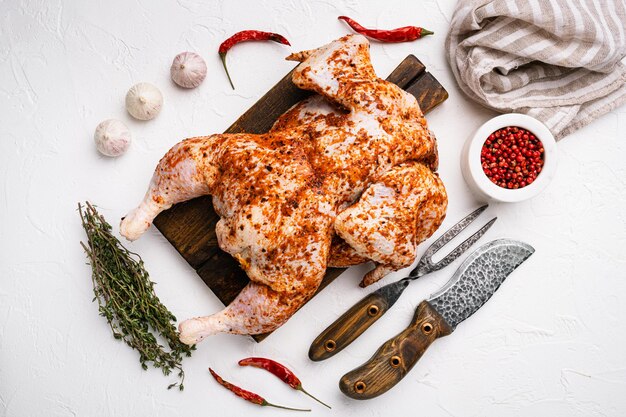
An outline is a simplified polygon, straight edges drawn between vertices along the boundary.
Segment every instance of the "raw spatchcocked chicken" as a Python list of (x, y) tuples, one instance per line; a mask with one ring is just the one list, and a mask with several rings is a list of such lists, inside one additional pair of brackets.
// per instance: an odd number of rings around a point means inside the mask
[(409, 266), (415, 259), (417, 245), (435, 232), (446, 214), (447, 196), (443, 184), (435, 172), (438, 161), (436, 143), (415, 98), (398, 87), (377, 77), (370, 62), (369, 42), (360, 35), (346, 36), (318, 49), (294, 54), (287, 59), (302, 61), (293, 74), (293, 82), (300, 88), (315, 91), (316, 95), (296, 105), (280, 117), (270, 132), (263, 134), (221, 134), (187, 139), (175, 145), (159, 162), (143, 202), (123, 219), (120, 227), (122, 235), (133, 241), (146, 231), (157, 214), (177, 203), (203, 195), (212, 195), (214, 207), (220, 218), (215, 229), (220, 248), (232, 255), (252, 280), (229, 306), (214, 315), (186, 320), (180, 324), (181, 341), (193, 344), (214, 333), (256, 334), (272, 331), (281, 325), (316, 292), (328, 266), (343, 267), (373, 261), (376, 267), (364, 277), (362, 285), (369, 285), (392, 271)]

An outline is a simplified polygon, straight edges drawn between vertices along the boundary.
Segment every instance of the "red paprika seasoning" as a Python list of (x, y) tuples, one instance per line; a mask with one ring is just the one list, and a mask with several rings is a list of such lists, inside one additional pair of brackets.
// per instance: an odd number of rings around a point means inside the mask
[(481, 164), (484, 172), (493, 183), (501, 187), (509, 189), (517, 189), (525, 187), (534, 182), (542, 170), (544, 163), (544, 149), (540, 140), (531, 132), (520, 127), (510, 126), (494, 131), (486, 140), (481, 150)]

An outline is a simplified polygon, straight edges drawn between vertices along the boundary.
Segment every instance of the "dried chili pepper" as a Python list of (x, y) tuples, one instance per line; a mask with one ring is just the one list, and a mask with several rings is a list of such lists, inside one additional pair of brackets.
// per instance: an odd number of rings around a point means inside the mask
[(210, 368), (209, 369), (211, 374), (219, 384), (230, 390), (231, 392), (249, 402), (262, 406), (269, 406), (284, 409), (296, 411), (312, 411), (309, 409), (299, 409), (293, 408), (277, 405), (267, 402), (264, 398), (259, 395), (236, 386), (222, 378)]
[(340, 16), (337, 18), (344, 21), (356, 32), (368, 37), (384, 42), (394, 43), (399, 42), (413, 41), (427, 35), (432, 35), (434, 32), (425, 29), (420, 27), (412, 26), (407, 26), (389, 30), (383, 30), (367, 29), (352, 19), (346, 16)]
[(245, 30), (236, 33), (224, 41), (220, 46), (218, 52), (232, 88), (234, 89), (234, 86), (226, 65), (226, 54), (232, 47), (239, 43), (247, 41), (256, 41), (269, 40), (286, 45), (290, 46), (289, 42), (286, 38), (279, 34), (254, 30)]
[(293, 372), (283, 365), (270, 359), (257, 357), (244, 358), (238, 362), (240, 366), (251, 366), (264, 369), (281, 379), (284, 382), (293, 388), (300, 391), (330, 409), (331, 407), (304, 390), (301, 381), (297, 378)]

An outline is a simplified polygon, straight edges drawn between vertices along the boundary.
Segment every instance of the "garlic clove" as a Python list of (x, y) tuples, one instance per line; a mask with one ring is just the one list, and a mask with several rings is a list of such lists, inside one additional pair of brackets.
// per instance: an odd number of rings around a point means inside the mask
[(102, 122), (97, 126), (94, 135), (94, 140), (98, 151), (105, 156), (116, 157), (125, 153), (129, 146), (131, 141), (131, 134), (127, 126), (121, 121), (113, 119), (109, 119)]
[(175, 57), (172, 63), (170, 70), (172, 80), (178, 85), (184, 88), (194, 88), (200, 85), (206, 77), (207, 67), (203, 58), (199, 55), (193, 52), (182, 52)]
[(143, 82), (133, 86), (127, 91), (125, 102), (128, 113), (135, 118), (141, 120), (151, 120), (159, 114), (163, 103), (163, 97), (159, 89), (152, 84)]

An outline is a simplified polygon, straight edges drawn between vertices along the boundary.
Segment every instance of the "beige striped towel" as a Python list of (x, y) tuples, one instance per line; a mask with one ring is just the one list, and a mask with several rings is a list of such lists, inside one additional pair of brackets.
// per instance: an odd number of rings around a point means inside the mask
[(447, 58), (460, 88), (472, 99), (496, 111), (526, 113), (544, 122), (558, 140), (626, 101), (626, 66), (621, 61), (626, 55), (626, 0), (460, 0), (455, 11), (446, 43)]

